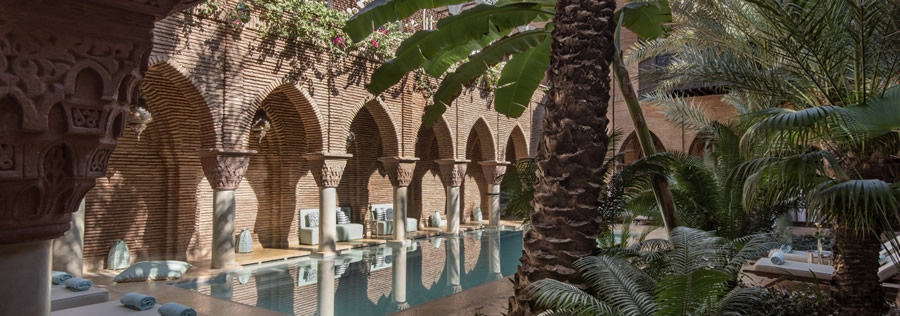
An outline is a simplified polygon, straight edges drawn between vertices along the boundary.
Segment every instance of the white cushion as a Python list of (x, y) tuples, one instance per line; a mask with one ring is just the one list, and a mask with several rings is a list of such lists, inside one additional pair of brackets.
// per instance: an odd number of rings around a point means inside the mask
[(785, 261), (785, 263), (781, 265), (776, 265), (771, 262), (769, 258), (760, 258), (753, 266), (753, 270), (756, 271), (769, 273), (782, 274), (788, 276), (793, 276), (809, 278), (815, 278), (819, 280), (831, 280), (835, 269), (829, 265), (803, 263), (794, 261)]
[(135, 281), (162, 280), (179, 279), (192, 265), (184, 261), (167, 260), (169, 261), (147, 261), (136, 263), (115, 277), (112, 282), (128, 282)]

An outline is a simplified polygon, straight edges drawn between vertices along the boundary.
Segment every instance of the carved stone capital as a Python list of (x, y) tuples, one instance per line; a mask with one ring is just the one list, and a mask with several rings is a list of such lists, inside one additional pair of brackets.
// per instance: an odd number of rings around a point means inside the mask
[(312, 153), (303, 155), (309, 164), (310, 170), (317, 184), (320, 188), (324, 188), (328, 187), (333, 188), (338, 187), (348, 159), (353, 156), (349, 154), (323, 153)]
[(446, 186), (455, 187), (461, 186), (464, 180), (468, 164), (472, 161), (466, 160), (444, 159), (434, 161), (440, 166), (442, 180)]
[(499, 185), (502, 181), (504, 175), (509, 164), (508, 162), (496, 161), (481, 161), (477, 164), (481, 165), (487, 184)]
[(391, 182), (394, 187), (406, 187), (411, 184), (415, 167), (415, 163), (419, 160), (418, 158), (400, 157), (383, 157), (378, 159), (384, 166), (388, 176)]
[(200, 150), (199, 153), (202, 168), (207, 179), (214, 190), (237, 190), (249, 165), (250, 157), (257, 151), (249, 150), (225, 149), (209, 149), (205, 150)]
[[(0, 220), (0, 244), (19, 243), (60, 237), (68, 229), (71, 216), (84, 196), (95, 184), (95, 179), (105, 175), (109, 159), (125, 127), (130, 105), (136, 102), (152, 43), (153, 21), (171, 12), (180, 1), (173, 0), (145, 1), (116, 1), (112, 0), (74, 1), (49, 0), (45, 1), (0, 1)], [(124, 9), (120, 4), (125, 2), (133, 4)]]

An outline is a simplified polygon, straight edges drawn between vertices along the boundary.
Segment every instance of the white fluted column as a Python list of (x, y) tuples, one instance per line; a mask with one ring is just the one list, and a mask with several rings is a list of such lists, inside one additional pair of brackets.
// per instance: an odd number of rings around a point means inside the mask
[(470, 161), (466, 160), (444, 159), (435, 161), (439, 164), (441, 169), (442, 179), (446, 188), (447, 199), (446, 204), (447, 221), (448, 221), (445, 232), (449, 234), (458, 234), (460, 222), (460, 188), (464, 180), (467, 166)]
[(481, 161), (479, 163), (482, 167), (488, 188), (487, 196), (488, 200), (488, 213), (489, 225), (492, 226), (499, 227), (500, 223), (500, 185), (509, 163), (498, 161)]
[(337, 237), (336, 222), (337, 194), (336, 190), (340, 182), (347, 160), (353, 155), (345, 154), (321, 153), (312, 153), (304, 156), (309, 164), (310, 170), (314, 177), (320, 191), (319, 209), (318, 246), (318, 255), (323, 256), (333, 256), (336, 252), (336, 243)]
[(408, 217), (408, 187), (411, 183), (416, 162), (419, 158), (389, 157), (378, 158), (382, 163), (393, 186), (393, 226), (392, 237), (394, 242), (405, 242), (407, 233), (406, 220)]
[(257, 151), (234, 149), (218, 149), (201, 150), (199, 154), (203, 171), (213, 190), (213, 231), (211, 268), (215, 269), (226, 268), (235, 265), (235, 207), (236, 203), (234, 191), (237, 190), (248, 167), (251, 155)]

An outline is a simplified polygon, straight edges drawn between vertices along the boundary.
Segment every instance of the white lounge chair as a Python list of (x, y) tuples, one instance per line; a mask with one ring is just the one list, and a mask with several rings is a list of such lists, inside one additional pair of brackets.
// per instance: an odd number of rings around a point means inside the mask
[[(744, 270), (744, 272), (769, 278), (775, 279), (762, 287), (768, 287), (779, 283), (785, 280), (793, 280), (807, 282), (827, 283), (832, 279), (835, 269), (830, 265), (816, 264), (786, 260), (784, 264), (780, 265), (776, 265), (768, 258), (761, 258), (751, 267)], [(888, 259), (887, 262), (880, 266), (878, 272), (879, 279), (887, 290), (896, 291), (897, 285), (887, 281), (891, 279), (900, 272), (892, 260)]]
[(102, 303), (108, 301), (108, 293), (105, 289), (94, 287), (84, 291), (74, 291), (67, 289), (65, 285), (53, 285), (51, 288), (51, 311), (63, 310), (93, 304)]

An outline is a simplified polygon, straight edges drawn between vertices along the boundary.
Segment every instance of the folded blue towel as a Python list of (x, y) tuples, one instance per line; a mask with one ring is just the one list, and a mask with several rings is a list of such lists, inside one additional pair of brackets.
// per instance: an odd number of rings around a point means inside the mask
[(782, 265), (785, 263), (784, 254), (783, 252), (775, 252), (769, 255), (769, 257), (771, 262), (776, 265)]
[(145, 295), (138, 293), (131, 292), (126, 294), (120, 299), (120, 303), (127, 307), (137, 310), (142, 311), (152, 309), (156, 305), (157, 301), (155, 297)]
[(163, 316), (196, 316), (197, 312), (193, 309), (189, 307), (176, 303), (168, 303), (161, 306), (158, 310), (159, 314)]
[(73, 276), (65, 272), (59, 271), (52, 271), (51, 274), (51, 280), (53, 284), (58, 285), (62, 284), (67, 280), (72, 278)]
[(84, 291), (90, 289), (93, 285), (92, 281), (87, 280), (82, 278), (70, 278), (64, 282), (66, 287), (74, 291)]

